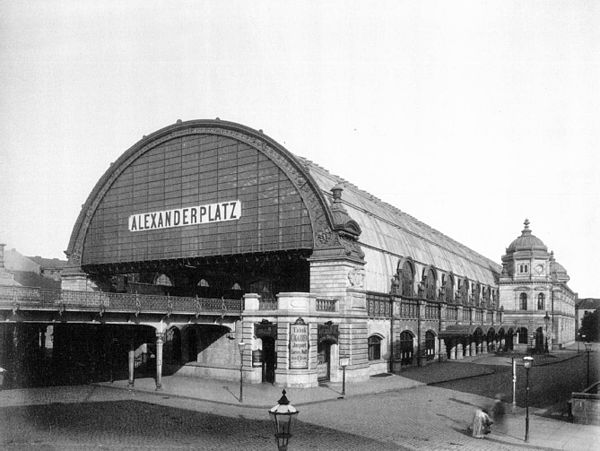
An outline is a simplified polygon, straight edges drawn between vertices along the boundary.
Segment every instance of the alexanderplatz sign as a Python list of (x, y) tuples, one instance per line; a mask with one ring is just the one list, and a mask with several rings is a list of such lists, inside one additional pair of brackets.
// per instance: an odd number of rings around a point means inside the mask
[(241, 200), (229, 201), (188, 207), (176, 209), (135, 214), (128, 217), (128, 227), (131, 232), (162, 229), (176, 227), (226, 221), (238, 220), (241, 216)]

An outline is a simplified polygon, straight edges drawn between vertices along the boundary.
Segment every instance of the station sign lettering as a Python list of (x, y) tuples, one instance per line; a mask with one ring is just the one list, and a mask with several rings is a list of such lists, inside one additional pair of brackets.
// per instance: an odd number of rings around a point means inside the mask
[(129, 216), (128, 223), (129, 231), (134, 232), (204, 224), (218, 222), (237, 220), (241, 217), (242, 211), (241, 201), (237, 200), (229, 201), (182, 208), (176, 209), (136, 214)]

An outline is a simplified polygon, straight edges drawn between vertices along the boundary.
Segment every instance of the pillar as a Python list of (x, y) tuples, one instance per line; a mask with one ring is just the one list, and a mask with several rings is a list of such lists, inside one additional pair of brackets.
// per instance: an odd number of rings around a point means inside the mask
[(157, 332), (156, 335), (156, 390), (162, 390), (162, 373), (163, 351), (163, 346), (164, 342), (165, 334), (164, 332)]
[(38, 348), (42, 357), (45, 355), (45, 351), (46, 333), (46, 325), (44, 325), (39, 328), (39, 341)]
[(135, 357), (134, 340), (132, 337), (130, 340), (130, 348), (128, 354), (128, 386), (130, 389), (134, 387), (134, 377), (135, 361)]
[(463, 345), (462, 343), (458, 343), (456, 346), (456, 359), (458, 360), (462, 360), (463, 358)]
[(18, 389), (18, 387), (23, 378), (22, 369), (22, 348), (21, 350), (22, 344), (19, 335), (19, 330), (20, 328), (19, 323), (15, 323), (12, 333), (12, 365), (11, 369), (12, 375), (12, 380), (16, 385)]

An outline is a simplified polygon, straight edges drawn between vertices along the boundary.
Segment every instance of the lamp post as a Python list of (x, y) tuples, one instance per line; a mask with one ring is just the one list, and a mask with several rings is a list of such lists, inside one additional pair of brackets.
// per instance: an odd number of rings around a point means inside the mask
[(529, 384), (529, 371), (532, 366), (533, 362), (533, 358), (530, 356), (524, 356), (523, 359), (523, 364), (526, 370), (526, 418), (525, 433), (525, 437), (524, 441), (528, 443), (529, 437), (529, 393), (530, 389)]
[(580, 340), (578, 340), (578, 353), (580, 352), (579, 349), (579, 342), (581, 341), (585, 341), (586, 339), (586, 335), (580, 333)]
[(590, 383), (590, 356), (591, 346), (592, 346), (590, 342), (585, 342), (585, 347), (587, 355), (587, 375), (586, 379), (587, 383), (586, 382), (586, 387), (589, 387)]
[(545, 329), (545, 353), (547, 353), (549, 352), (548, 345), (548, 327), (550, 320), (550, 318), (547, 311), (544, 317)]
[(275, 437), (278, 448), (279, 451), (287, 451), (288, 444), (289, 440), (292, 436), (291, 432), (293, 424), (293, 420), (299, 412), (294, 406), (292, 406), (286, 396), (286, 391), (282, 389), (282, 397), (279, 399), (278, 404), (269, 410), (269, 416), (273, 419), (275, 428)]
[(348, 367), (349, 361), (349, 357), (345, 356), (340, 358), (339, 362), (343, 372), (342, 386), (342, 390), (341, 397), (339, 398), (343, 398), (345, 395), (345, 383), (346, 377), (345, 379), (346, 369), (347, 365)]
[(242, 403), (243, 401), (243, 356), (244, 350), (247, 344), (243, 342), (239, 342), (238, 345), (240, 356), (240, 389), (239, 402)]

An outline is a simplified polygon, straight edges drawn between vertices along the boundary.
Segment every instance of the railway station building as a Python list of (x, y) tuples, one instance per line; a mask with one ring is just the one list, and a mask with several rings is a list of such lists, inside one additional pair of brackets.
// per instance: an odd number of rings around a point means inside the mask
[[(400, 372), (403, 368), (498, 351), (538, 346), (551, 334), (551, 347), (574, 341), (574, 294), (567, 286), (568, 276), (540, 240), (532, 236), (527, 225), (498, 264), (312, 162), (289, 151), (259, 130), (222, 120), (197, 120), (175, 123), (141, 139), (109, 167), (83, 205), (66, 251), (69, 262), (63, 272), (60, 292), (23, 291), (19, 286), (0, 290), (0, 301), (8, 299), (9, 308), (2, 309), (4, 342), (10, 344), (12, 356), (29, 335), (53, 333), (55, 355), (68, 353), (69, 336), (95, 336), (86, 351), (92, 360), (115, 353), (127, 367), (132, 384), (139, 359), (155, 359), (157, 389), (163, 372), (235, 380), (241, 374), (247, 383), (268, 382), (286, 386), (311, 387), (322, 381), (340, 381), (344, 364), (347, 379), (358, 381), (386, 372)], [(547, 310), (553, 314), (549, 332), (544, 319)], [(519, 265), (529, 265), (526, 277)]]

